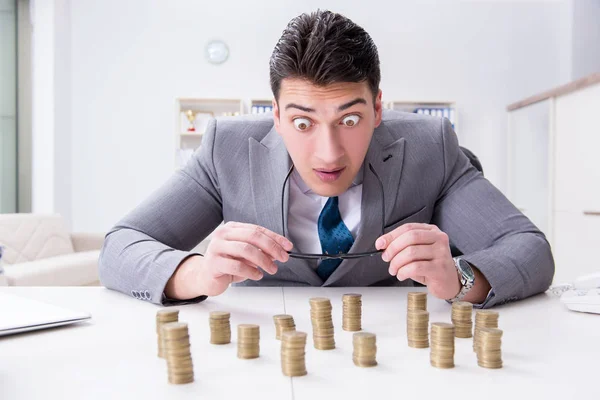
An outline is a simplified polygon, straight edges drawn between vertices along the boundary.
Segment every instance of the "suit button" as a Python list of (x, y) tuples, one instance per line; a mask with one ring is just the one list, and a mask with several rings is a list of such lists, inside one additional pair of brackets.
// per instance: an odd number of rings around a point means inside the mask
[(143, 293), (145, 294), (145, 298), (148, 300), (152, 299), (151, 298), (150, 294), (148, 290), (147, 290)]
[(134, 290), (133, 291), (132, 289), (131, 294), (134, 298), (137, 298), (137, 292)]

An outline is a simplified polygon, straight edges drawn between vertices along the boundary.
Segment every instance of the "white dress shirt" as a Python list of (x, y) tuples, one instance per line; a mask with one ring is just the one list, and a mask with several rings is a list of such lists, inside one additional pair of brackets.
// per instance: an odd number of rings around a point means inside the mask
[[(290, 179), (288, 218), (288, 230), (289, 238), (294, 245), (295, 251), (305, 253), (323, 253), (318, 233), (318, 218), (328, 199), (313, 192), (305, 183), (298, 172), (294, 170)], [(351, 186), (345, 192), (338, 196), (339, 200), (338, 205), (342, 219), (356, 241), (361, 217), (363, 168), (361, 167)]]

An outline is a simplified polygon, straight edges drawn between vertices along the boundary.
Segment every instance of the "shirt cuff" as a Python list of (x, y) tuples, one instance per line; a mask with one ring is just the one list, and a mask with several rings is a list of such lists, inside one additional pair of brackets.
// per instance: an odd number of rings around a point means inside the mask
[(204, 295), (199, 296), (191, 299), (181, 300), (177, 299), (173, 299), (166, 296), (164, 292), (163, 291), (161, 298), (161, 304), (165, 306), (173, 306), (180, 305), (193, 304), (201, 302), (207, 299), (208, 296)]

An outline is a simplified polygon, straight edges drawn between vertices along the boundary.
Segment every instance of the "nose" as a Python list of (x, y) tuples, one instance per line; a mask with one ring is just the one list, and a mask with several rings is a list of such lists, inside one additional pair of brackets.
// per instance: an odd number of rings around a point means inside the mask
[(315, 156), (326, 165), (336, 165), (338, 161), (344, 156), (344, 150), (338, 133), (333, 127), (322, 127), (316, 136)]

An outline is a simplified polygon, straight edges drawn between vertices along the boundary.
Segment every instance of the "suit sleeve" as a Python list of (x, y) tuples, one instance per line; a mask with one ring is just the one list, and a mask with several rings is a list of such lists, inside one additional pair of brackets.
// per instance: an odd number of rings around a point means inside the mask
[(481, 271), (492, 287), (490, 294), (481, 307), (488, 307), (528, 297), (546, 290), (552, 282), (555, 266), (549, 243), (542, 232), (525, 216), (495, 187), (476, 170), (459, 148), (456, 135), (447, 119), (442, 120), (442, 134), (444, 173), (443, 182), (436, 203), (432, 222), (449, 235), (450, 240), (463, 254), (464, 259)]
[(99, 260), (99, 274), (102, 284), (111, 289), (158, 304), (168, 305), (198, 302), (204, 300), (206, 295), (184, 301), (177, 301), (166, 298), (163, 293), (167, 282), (181, 262), (193, 254), (191, 250), (214, 230), (223, 221), (222, 200), (213, 159), (217, 123), (214, 119), (209, 125), (203, 137), (203, 143), (183, 169), (176, 172), (160, 188), (113, 227), (106, 236)]

